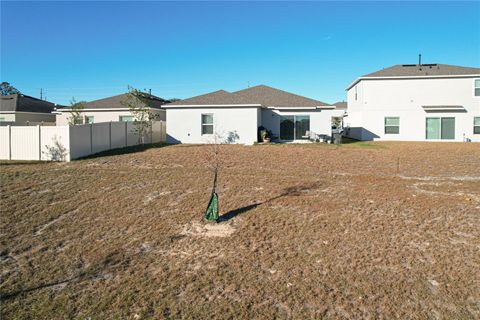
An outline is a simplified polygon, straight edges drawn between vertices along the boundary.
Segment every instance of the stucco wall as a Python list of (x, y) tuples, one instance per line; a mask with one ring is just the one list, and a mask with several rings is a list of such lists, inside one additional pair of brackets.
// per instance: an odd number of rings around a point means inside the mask
[(235, 142), (242, 144), (252, 144), (257, 141), (257, 124), (258, 112), (256, 107), (244, 108), (220, 108), (188, 108), (167, 109), (167, 143), (190, 143), (194, 144), (201, 143), (213, 143), (215, 138), (211, 135), (201, 135), (201, 114), (213, 114), (214, 118), (214, 131), (225, 139), (229, 134), (237, 132), (238, 138)]
[[(363, 140), (370, 140), (374, 139), (385, 140), (425, 141), (426, 117), (455, 117), (455, 141), (463, 141), (464, 136), (474, 141), (480, 141), (480, 134), (473, 135), (473, 118), (480, 116), (480, 97), (474, 97), (474, 78), (443, 78), (441, 79), (363, 80), (358, 84), (358, 99), (354, 100), (354, 86), (347, 93), (348, 105), (348, 116), (344, 122), (351, 127), (350, 136)], [(424, 111), (422, 105), (459, 105), (465, 108), (467, 112), (451, 112), (437, 113)], [(400, 117), (400, 134), (384, 134), (384, 117)]]
[(313, 110), (284, 111), (269, 109), (249, 108), (187, 108), (167, 109), (167, 143), (212, 143), (214, 138), (210, 135), (201, 135), (201, 115), (207, 113), (212, 113), (214, 116), (214, 127), (216, 132), (225, 138), (231, 132), (236, 132), (238, 135), (237, 143), (252, 144), (257, 141), (257, 130), (260, 125), (272, 131), (275, 136), (280, 136), (280, 115), (306, 115), (310, 116), (310, 130), (318, 134), (331, 135), (331, 118), (335, 116), (339, 116), (343, 115), (343, 110)]
[[(130, 116), (131, 112), (128, 110), (123, 111), (119, 110), (115, 111), (114, 110), (110, 111), (86, 111), (82, 112), (82, 116), (94, 116), (94, 123), (109, 122), (114, 122), (119, 121), (120, 116)], [(57, 126), (68, 125), (69, 118), (71, 117), (71, 113), (65, 111), (60, 114), (57, 114), (56, 117)], [(163, 110), (152, 109), (150, 112), (158, 115), (158, 120), (165, 121), (166, 117), (166, 112)]]
[(55, 114), (42, 113), (28, 112), (12, 112), (10, 113), (1, 113), (0, 118), (4, 118), (4, 122), (12, 122), (13, 125), (21, 125), (19, 126), (30, 124), (28, 123), (35, 124), (40, 124), (41, 122), (50, 123), (55, 123)]

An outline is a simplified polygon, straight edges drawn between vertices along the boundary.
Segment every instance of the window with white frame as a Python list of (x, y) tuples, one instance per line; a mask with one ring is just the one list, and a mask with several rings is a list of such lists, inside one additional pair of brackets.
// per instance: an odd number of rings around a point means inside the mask
[(474, 117), (474, 134), (480, 134), (480, 117)]
[(357, 101), (357, 86), (354, 87), (354, 93), (355, 91), (354, 95), (355, 93), (355, 101)]
[(122, 122), (133, 122), (134, 120), (133, 116), (119, 116), (119, 121)]
[(202, 135), (213, 134), (214, 130), (213, 125), (213, 114), (202, 114), (201, 117), (201, 129)]
[(474, 95), (476, 96), (480, 96), (480, 79), (475, 79), (474, 84)]
[(387, 134), (399, 134), (399, 125), (400, 127), (399, 121), (399, 117), (385, 117), (384, 124), (384, 133)]
[(85, 124), (93, 124), (94, 122), (94, 116), (85, 116)]

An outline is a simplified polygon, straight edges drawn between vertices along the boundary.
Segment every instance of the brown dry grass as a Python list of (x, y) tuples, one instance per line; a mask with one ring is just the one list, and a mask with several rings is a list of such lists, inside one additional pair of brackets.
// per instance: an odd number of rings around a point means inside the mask
[(225, 166), (219, 176), (220, 211), (228, 217), (218, 225), (205, 224), (200, 220), (208, 199), (212, 177), (202, 163), (208, 146), (172, 146), (149, 149), (142, 152), (89, 159), (67, 163), (20, 163), (1, 166), (1, 268), (2, 318), (62, 319), (67, 318), (121, 318), (125, 319), (156, 318), (216, 319), (235, 318), (346, 318), (479, 319), (480, 313), (480, 145), (471, 143), (377, 143), (369, 145), (335, 147), (314, 145), (224, 146)]

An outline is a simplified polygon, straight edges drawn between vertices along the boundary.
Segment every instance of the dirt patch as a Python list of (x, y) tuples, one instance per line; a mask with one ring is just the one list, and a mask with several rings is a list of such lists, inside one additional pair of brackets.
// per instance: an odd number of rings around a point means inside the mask
[(221, 146), (223, 165), (218, 178), (218, 189), (221, 223), (202, 223), (202, 216), (210, 196), (212, 176), (202, 160), (210, 149), (204, 146), (168, 146), (71, 162), (67, 164), (51, 163), (36, 164), (10, 163), (0, 167), (0, 219), (1, 319), (89, 319), (226, 319), (430, 319), (480, 319), (480, 175), (480, 147), (473, 143), (370, 143), (360, 147), (320, 145)]
[(193, 221), (195, 222), (188, 223), (183, 229), (181, 233), (183, 235), (191, 236), (208, 237), (229, 237), (235, 232), (235, 228), (229, 223), (225, 222), (221, 223), (211, 222), (201, 222)]

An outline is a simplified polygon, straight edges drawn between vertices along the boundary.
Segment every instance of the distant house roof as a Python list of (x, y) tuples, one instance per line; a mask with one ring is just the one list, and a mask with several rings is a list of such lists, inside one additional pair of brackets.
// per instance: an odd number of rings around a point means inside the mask
[[(129, 98), (129, 93), (123, 94), (91, 101), (84, 104), (84, 109), (120, 109), (129, 108), (124, 104)], [(147, 105), (151, 108), (159, 109), (165, 104), (169, 102), (169, 101), (153, 95), (144, 94), (143, 98), (145, 99)], [(66, 107), (61, 110), (66, 110), (71, 109), (71, 107)]]
[(0, 96), (0, 111), (7, 112), (27, 112), (46, 113), (50, 113), (55, 109), (55, 104), (47, 101), (42, 100), (32, 97), (21, 94), (11, 94), (13, 95)]
[(480, 68), (458, 66), (442, 64), (424, 64), (420, 65), (410, 64), (405, 64), (401, 65), (396, 65), (371, 73), (362, 76), (355, 80), (347, 89), (348, 90), (362, 79), (377, 78), (415, 77), (439, 77), (443, 76), (447, 77), (452, 76), (473, 76), (480, 75)]
[(345, 101), (341, 101), (337, 102), (333, 104), (336, 108), (337, 109), (342, 110), (346, 110), (347, 108), (347, 102)]
[(229, 92), (221, 90), (187, 99), (174, 102), (166, 105), (166, 107), (173, 106), (213, 106), (236, 105), (247, 105), (269, 107), (292, 108), (310, 108), (322, 106), (330, 106), (329, 104), (319, 101), (263, 85), (260, 85), (235, 92)]

